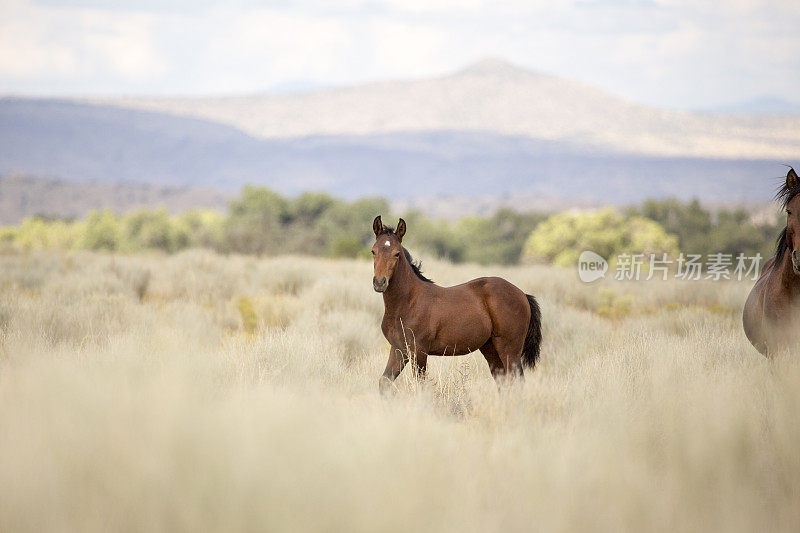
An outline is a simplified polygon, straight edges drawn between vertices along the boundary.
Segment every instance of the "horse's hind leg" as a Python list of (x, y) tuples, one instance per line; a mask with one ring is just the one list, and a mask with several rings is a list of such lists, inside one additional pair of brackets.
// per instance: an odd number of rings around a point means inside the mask
[(501, 361), (506, 372), (511, 375), (523, 377), (523, 368), (521, 362), (521, 357), (524, 341), (524, 335), (517, 339), (510, 339), (506, 337), (493, 337), (492, 342)]
[(502, 361), (493, 343), (491, 337), (480, 349), (481, 352), (486, 359), (493, 377), (497, 380), (505, 375), (505, 369)]

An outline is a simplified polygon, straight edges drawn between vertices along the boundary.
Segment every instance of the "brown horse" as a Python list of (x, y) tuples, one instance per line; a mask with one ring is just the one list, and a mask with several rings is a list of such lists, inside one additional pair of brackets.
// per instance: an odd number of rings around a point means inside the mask
[(452, 287), (440, 287), (425, 277), (401, 243), (407, 226), (401, 218), (396, 230), (383, 224), (379, 215), (372, 223), (376, 241), (372, 249), (374, 260), (373, 289), (383, 294), (385, 312), (382, 322), (382, 331), (391, 346), (386, 368), (379, 382), (381, 392), (385, 392), (411, 359), (420, 378), (425, 376), (427, 356), (461, 355), (480, 350), (488, 362), (492, 375), (497, 379), (506, 374), (523, 376), (523, 365), (533, 368), (539, 355), (541, 339), (541, 312), (535, 299), (504, 279), (494, 277), (480, 278)]
[(777, 197), (781, 201), (787, 215), (787, 223), (778, 240), (776, 255), (766, 263), (761, 275), (748, 297), (743, 312), (743, 320), (744, 330), (751, 343), (764, 355), (771, 356), (783, 351), (797, 351), (800, 335), (800, 255), (800, 181), (794, 169), (790, 169), (787, 174), (785, 183), (778, 192)]

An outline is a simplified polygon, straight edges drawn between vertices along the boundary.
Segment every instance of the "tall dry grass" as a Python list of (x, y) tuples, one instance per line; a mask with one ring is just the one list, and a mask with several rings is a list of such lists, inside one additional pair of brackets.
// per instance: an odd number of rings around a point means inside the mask
[(173, 256), (117, 256), (85, 253), (0, 255), (0, 531), (245, 530), (408, 531), (416, 530), (793, 531), (800, 529), (800, 364), (792, 356), (769, 362), (752, 349), (742, 334), (739, 315), (750, 284), (730, 282), (579, 283), (575, 272), (546, 267), (495, 268), (426, 263), (426, 272), (440, 283), (452, 284), (485, 274), (501, 275), (538, 296), (543, 310), (545, 342), (539, 367), (523, 381), (498, 391), (481, 356), (431, 359), (429, 381), (420, 384), (403, 373), (391, 400), (380, 399), (376, 385), (388, 351), (379, 329), (383, 301), (372, 291), (370, 263), (299, 258), (253, 259), (193, 251)]

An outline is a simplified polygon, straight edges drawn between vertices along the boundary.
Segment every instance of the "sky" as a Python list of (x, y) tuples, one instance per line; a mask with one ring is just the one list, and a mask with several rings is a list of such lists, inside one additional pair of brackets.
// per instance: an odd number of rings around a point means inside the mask
[(0, 93), (37, 96), (218, 95), (264, 92), (278, 87), (351, 85), (364, 82), (428, 77), (451, 73), (485, 57), (501, 58), (526, 68), (584, 82), (637, 102), (674, 109), (698, 109), (722, 106), (765, 96), (800, 102), (800, 0), (701, 0), (509, 0), (351, 0), (325, 1), (249, 0), (227, 1), (195, 0), (0, 0)]

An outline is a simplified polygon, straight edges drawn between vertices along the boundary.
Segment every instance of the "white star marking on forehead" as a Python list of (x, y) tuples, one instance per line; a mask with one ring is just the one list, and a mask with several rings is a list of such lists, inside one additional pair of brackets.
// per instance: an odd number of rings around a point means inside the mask
[(387, 240), (384, 245), (386, 246), (390, 246), (390, 242), (391, 241)]

